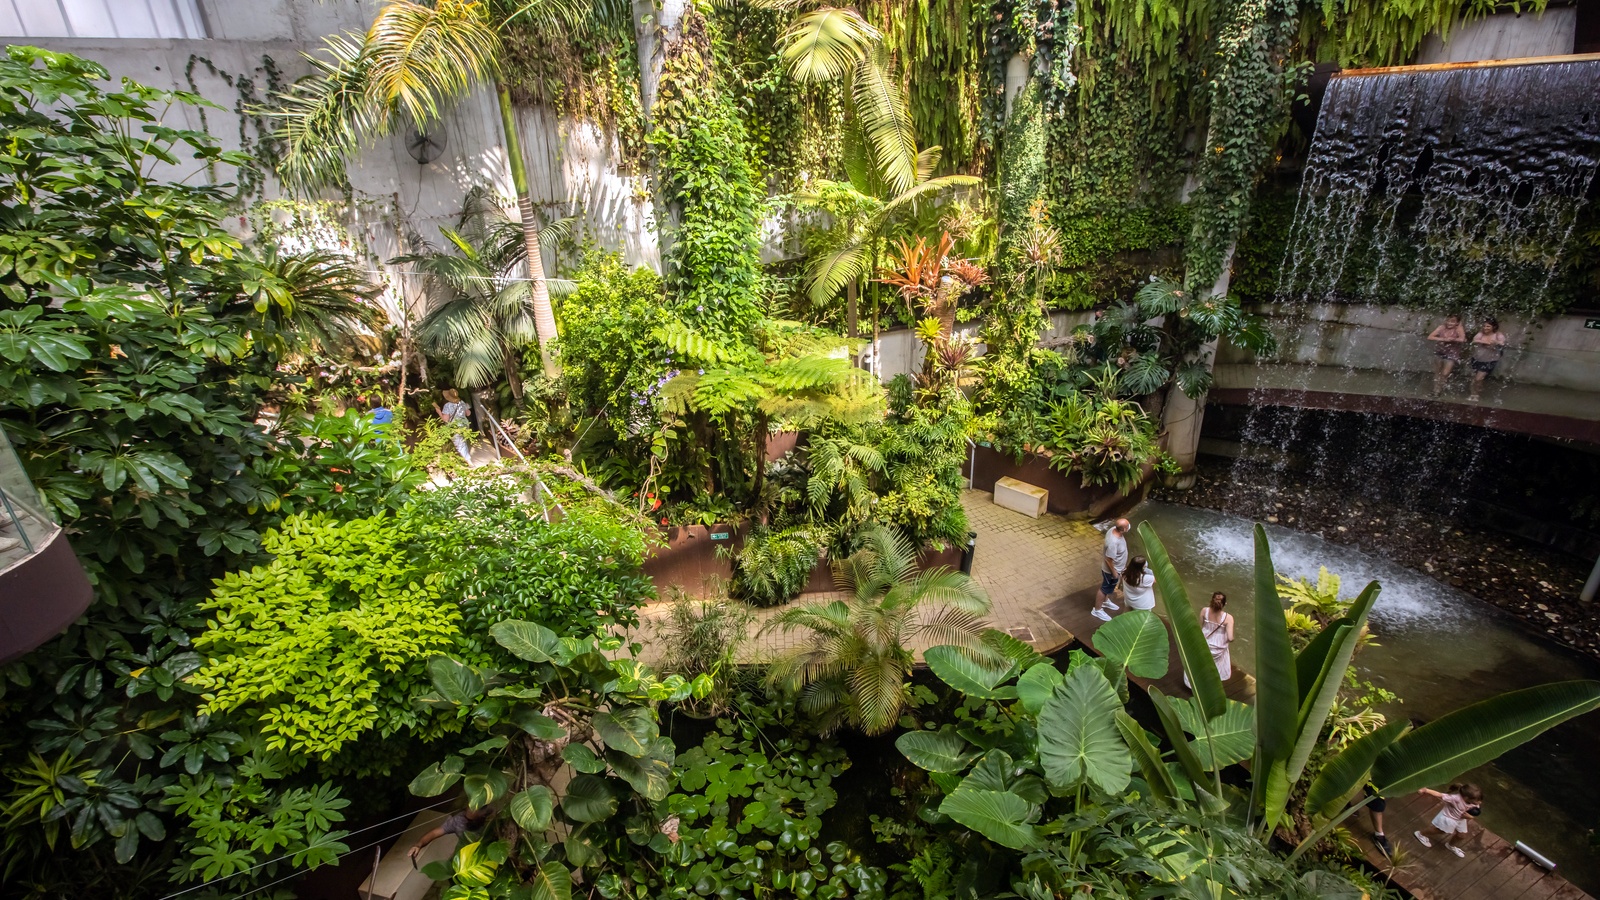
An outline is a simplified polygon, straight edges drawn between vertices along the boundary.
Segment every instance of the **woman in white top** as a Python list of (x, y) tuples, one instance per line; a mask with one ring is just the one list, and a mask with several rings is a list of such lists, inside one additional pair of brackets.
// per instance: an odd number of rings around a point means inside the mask
[[(1224, 611), (1226, 600), (1225, 593), (1214, 592), (1209, 606), (1201, 611), (1200, 622), (1203, 634), (1210, 650), (1220, 679), (1225, 681), (1232, 676), (1230, 645), (1235, 635), (1234, 618)], [(1184, 684), (1192, 688), (1188, 675), (1184, 674)]]
[(1133, 556), (1126, 568), (1121, 579), (1124, 596), (1130, 609), (1153, 610), (1155, 605), (1154, 574), (1149, 570), (1146, 558), (1142, 556)]

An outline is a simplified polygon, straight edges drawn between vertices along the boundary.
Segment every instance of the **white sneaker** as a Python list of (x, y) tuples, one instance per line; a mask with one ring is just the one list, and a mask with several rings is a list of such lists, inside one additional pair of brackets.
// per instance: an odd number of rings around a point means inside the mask
[(1103, 608), (1113, 611), (1117, 611), (1120, 610), (1120, 606), (1108, 599), (1103, 605)]
[(1425, 836), (1419, 831), (1414, 831), (1414, 836), (1421, 845), (1428, 848), (1432, 847), (1431, 840)]
[(1092, 611), (1091, 615), (1098, 619), (1108, 622), (1111, 621), (1111, 616), (1103, 609), (1097, 608)]

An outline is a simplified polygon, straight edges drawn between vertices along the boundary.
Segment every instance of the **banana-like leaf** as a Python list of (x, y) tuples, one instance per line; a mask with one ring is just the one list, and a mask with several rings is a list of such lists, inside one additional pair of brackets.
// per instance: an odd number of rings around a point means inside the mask
[(1382, 795), (1397, 796), (1429, 785), (1449, 782), (1464, 772), (1488, 762), (1568, 719), (1600, 708), (1600, 681), (1584, 680), (1548, 684), (1506, 693), (1452, 712), (1400, 737), (1380, 753), (1373, 766), (1373, 783)]
[(1272, 760), (1268, 768), (1263, 783), (1263, 817), (1266, 833), (1273, 833), (1287, 806), (1290, 790), (1286, 760)]
[(1370, 582), (1351, 607), (1345, 624), (1340, 625), (1313, 689), (1302, 702), (1295, 743), (1288, 760), (1287, 775), (1291, 784), (1298, 781), (1311, 754), (1321, 736), (1322, 728), (1334, 703), (1370, 611), (1381, 589), (1377, 582)]
[(1159, 678), (1166, 675), (1169, 665), (1170, 643), (1166, 628), (1154, 611), (1130, 609), (1099, 628), (1092, 638), (1095, 647), (1104, 657), (1115, 661), (1136, 676), (1144, 678)]
[(1154, 798), (1159, 802), (1171, 805), (1179, 802), (1178, 789), (1158, 750), (1151, 744), (1142, 727), (1127, 712), (1118, 711), (1115, 715), (1116, 724)]
[(966, 695), (982, 699), (1009, 699), (1017, 696), (1015, 687), (1001, 685), (1017, 674), (1017, 666), (1006, 659), (1001, 666), (975, 660), (970, 650), (952, 645), (941, 645), (927, 649), (924, 659), (934, 674), (947, 684)]
[(1334, 815), (1367, 776), (1379, 754), (1399, 737), (1410, 724), (1405, 718), (1397, 717), (1378, 729), (1354, 741), (1325, 765), (1311, 784), (1306, 799), (1307, 810), (1327, 816)]
[(1071, 790), (1085, 783), (1092, 783), (1108, 794), (1117, 794), (1126, 788), (1131, 776), (1132, 760), (1128, 749), (1118, 735), (1114, 715), (1123, 708), (1114, 690), (1099, 669), (1086, 666), (1073, 671), (1047, 702), (1040, 714), (1038, 727), (1041, 764), (1047, 779), (1058, 789)]
[(1194, 736), (1191, 744), (1202, 764), (1209, 769), (1215, 769), (1240, 762), (1250, 757), (1255, 743), (1254, 710), (1247, 704), (1229, 699), (1225, 713), (1206, 722), (1201, 721), (1199, 708), (1195, 701), (1173, 703), (1175, 711), (1184, 729)]
[(619, 799), (606, 779), (595, 775), (581, 774), (572, 779), (561, 802), (561, 808), (568, 818), (575, 822), (596, 822), (605, 820), (617, 812), (619, 805)]
[(939, 809), (941, 813), (997, 843), (1016, 850), (1028, 850), (1037, 847), (1041, 841), (1031, 821), (1037, 814), (1037, 807), (1010, 791), (996, 791), (971, 788), (964, 783), (944, 799)]
[(470, 667), (449, 657), (438, 656), (429, 660), (428, 667), (431, 680), (439, 694), (456, 705), (467, 705), (477, 701), (484, 688), (483, 679)]
[(1263, 527), (1259, 523), (1254, 528), (1255, 551), (1255, 650), (1257, 685), (1255, 708), (1258, 738), (1261, 749), (1260, 765), (1271, 760), (1287, 759), (1294, 745), (1300, 705), (1295, 658), (1281, 601), (1278, 594), (1269, 543)]
[(1173, 745), (1176, 757), (1185, 774), (1195, 786), (1206, 784), (1209, 780), (1207, 772), (1185, 734), (1171, 700), (1157, 688), (1151, 687), (1148, 693), (1169, 741)]
[(935, 731), (912, 731), (901, 735), (895, 742), (898, 749), (915, 765), (927, 771), (942, 773), (957, 773), (965, 770), (979, 755), (979, 751), (952, 730)]
[(1146, 522), (1142, 522), (1138, 529), (1159, 588), (1166, 602), (1181, 660), (1197, 698), (1208, 717), (1221, 716), (1226, 710), (1226, 696), (1198, 619), (1184, 586), (1155, 530)]
[(546, 662), (565, 664), (571, 660), (571, 651), (552, 630), (536, 623), (514, 620), (507, 620), (496, 623), (490, 627), (490, 633), (499, 644), (518, 658), (537, 663)]

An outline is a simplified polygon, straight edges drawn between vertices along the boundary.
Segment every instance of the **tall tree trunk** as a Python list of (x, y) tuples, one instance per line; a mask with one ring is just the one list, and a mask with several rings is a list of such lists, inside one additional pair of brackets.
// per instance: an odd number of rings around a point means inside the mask
[(520, 408), (524, 405), (524, 389), (519, 369), (520, 355), (508, 342), (501, 340), (501, 347), (504, 372), (515, 404)]
[(847, 283), (847, 336), (851, 338), (857, 337), (859, 333), (858, 322), (859, 317), (858, 300), (858, 284), (857, 279), (853, 278)]
[(526, 169), (509, 89), (497, 80), (496, 85), (506, 148), (519, 210), (526, 252), (535, 325), (544, 372), (549, 378), (559, 375), (560, 369), (554, 358), (551, 344), (557, 334), (538, 237), (537, 219), (528, 184)]

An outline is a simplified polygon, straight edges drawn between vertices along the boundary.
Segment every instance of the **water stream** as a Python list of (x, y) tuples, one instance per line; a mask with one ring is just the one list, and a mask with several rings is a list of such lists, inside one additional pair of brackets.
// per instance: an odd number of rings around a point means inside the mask
[[(1283, 528), (1268, 526), (1276, 567), (1282, 574), (1315, 578), (1320, 565), (1343, 578), (1342, 593), (1352, 596), (1373, 579), (1383, 587), (1370, 619), (1379, 645), (1362, 649), (1355, 662), (1362, 677), (1396, 694), (1403, 702), (1389, 712), (1425, 721), (1501, 692), (1552, 681), (1600, 677), (1600, 664), (1531, 636), (1520, 623), (1495, 608), (1427, 576), (1357, 550)], [(1485, 788), (1484, 825), (1508, 841), (1523, 841), (1559, 863), (1558, 872), (1589, 893), (1600, 895), (1600, 859), (1586, 835), (1600, 824), (1600, 780), (1593, 768), (1600, 755), (1600, 714), (1592, 714), (1546, 733), (1536, 740), (1465, 776)], [(1253, 671), (1251, 604), (1254, 552), (1251, 522), (1238, 516), (1150, 501), (1129, 515), (1136, 524), (1146, 520), (1159, 532), (1195, 603), (1215, 589), (1224, 591), (1237, 621), (1234, 663)], [(1407, 849), (1417, 854), (1427, 852), (1406, 835)]]

